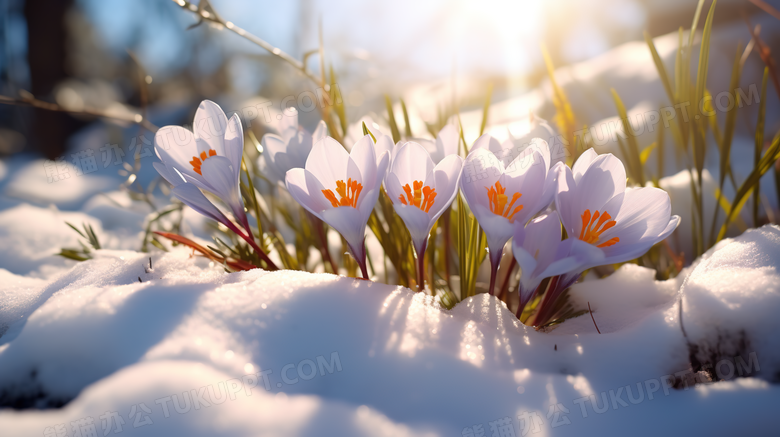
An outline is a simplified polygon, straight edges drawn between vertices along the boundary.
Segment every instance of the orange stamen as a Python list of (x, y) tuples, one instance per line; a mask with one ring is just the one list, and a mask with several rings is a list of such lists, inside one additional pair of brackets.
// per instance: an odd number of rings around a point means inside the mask
[(506, 193), (506, 188), (502, 186), (500, 182), (496, 182), (494, 186), (490, 187), (486, 187), (490, 210), (495, 214), (506, 218), (513, 223), (515, 215), (523, 209), (523, 205), (514, 206), (515, 202), (521, 198), (522, 194), (518, 192), (513, 194), (510, 202)]
[(399, 195), (399, 199), (403, 205), (414, 205), (425, 212), (429, 212), (430, 208), (433, 206), (434, 200), (437, 194), (434, 188), (427, 186), (423, 186), (423, 181), (413, 181), (413, 188), (408, 184), (402, 187), (407, 198), (404, 198), (404, 194)]
[(582, 215), (582, 227), (579, 239), (591, 244), (596, 244), (599, 248), (612, 246), (620, 241), (618, 237), (614, 237), (600, 244), (597, 244), (602, 233), (615, 226), (616, 222), (612, 220), (610, 214), (606, 211), (602, 213), (596, 211), (593, 215), (587, 208)]
[(217, 152), (213, 149), (209, 149), (208, 154), (204, 150), (200, 154), (200, 158), (197, 156), (193, 156), (193, 160), (189, 162), (193, 167), (193, 170), (200, 175), (202, 175), (201, 170), (202, 162), (206, 160), (209, 157), (216, 156)]
[(362, 190), (362, 184), (349, 178), (346, 183), (342, 180), (336, 180), (336, 191), (339, 196), (338, 199), (331, 189), (321, 191), (334, 208), (342, 206), (349, 206), (357, 209), (357, 201)]

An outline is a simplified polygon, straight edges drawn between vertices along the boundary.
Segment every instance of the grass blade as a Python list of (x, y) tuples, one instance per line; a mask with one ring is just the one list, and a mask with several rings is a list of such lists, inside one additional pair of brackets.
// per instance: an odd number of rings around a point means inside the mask
[(480, 127), (479, 136), (482, 136), (487, 125), (488, 119), (489, 110), (493, 89), (492, 82), (488, 86), (488, 90), (486, 96), (484, 104), (483, 109), (482, 119)]
[[(755, 135), (754, 167), (758, 166), (764, 142), (764, 130), (766, 110), (766, 101), (767, 87), (769, 72), (769, 68), (765, 67), (762, 81), (761, 100), (759, 105), (757, 125)], [(754, 227), (758, 227), (760, 184), (756, 184), (755, 188), (753, 191), (753, 207), (752, 214)]]
[[(730, 163), (730, 154), (735, 128), (738, 110), (740, 106), (740, 97), (739, 93), (735, 93), (735, 99), (733, 107), (726, 115), (725, 126), (720, 150), (719, 169), (718, 201), (722, 202), (722, 192), (725, 180), (727, 174), (731, 174)], [(738, 87), (742, 70), (741, 55), (741, 49), (738, 45), (732, 69), (729, 90), (732, 92)], [(709, 240), (710, 246), (714, 245), (715, 232), (719, 211), (717, 207), (714, 212), (710, 231)]]
[(393, 142), (396, 143), (401, 140), (400, 132), (397, 125), (393, 109), (393, 105), (391, 100), (389, 96), (385, 94), (385, 101), (388, 114), (388, 121), (390, 126)]
[(653, 60), (670, 102), (670, 103), (675, 104), (675, 98), (673, 88), (662, 61), (657, 51), (653, 41), (649, 34), (645, 30), (644, 37), (646, 42), (650, 50)]
[(628, 163), (635, 183), (644, 186), (645, 182), (640, 156), (639, 147), (635, 136), (633, 135), (626, 109), (616, 90), (612, 87), (611, 92), (617, 108), (619, 117), (620, 117), (627, 139), (628, 145), (627, 149), (628, 155)]
[(732, 202), (732, 205), (724, 223), (721, 228), (717, 238), (716, 243), (724, 238), (726, 232), (729, 224), (735, 215), (738, 214), (744, 204), (747, 197), (760, 181), (761, 177), (771, 168), (780, 157), (780, 132), (774, 138), (771, 144), (759, 161), (758, 165), (753, 169), (738, 190)]
[(405, 102), (403, 98), (399, 98), (402, 110), (405, 126), (405, 134), (406, 138), (411, 138), (412, 136), (411, 126), (410, 123), (407, 108)]
[(64, 222), (75, 231), (82, 237), (86, 239), (88, 237), (82, 233), (79, 229), (70, 223), (68, 222)]

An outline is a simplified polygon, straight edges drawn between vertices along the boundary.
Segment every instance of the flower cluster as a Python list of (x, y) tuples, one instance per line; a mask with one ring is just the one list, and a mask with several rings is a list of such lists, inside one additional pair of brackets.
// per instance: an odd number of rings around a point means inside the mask
[[(457, 154), (461, 138), (456, 127), (448, 124), (435, 139), (394, 142), (387, 136), (369, 131), (348, 150), (328, 135), (322, 122), (312, 135), (299, 128), (295, 114), (281, 124), (280, 135), (267, 135), (261, 140), (266, 152), (266, 169), (272, 178), (282, 179), (290, 196), (314, 216), (341, 233), (366, 280), (368, 276), (365, 241), (367, 224), (383, 191), (408, 230), (417, 259), (418, 287), (424, 289), (423, 259), (432, 229), (460, 192), (485, 234), (491, 267), (489, 291), (492, 295), (505, 245), (512, 238), (512, 252), (520, 270), (518, 318), (537, 294), (541, 298), (534, 317), (534, 325), (545, 324), (555, 316), (556, 301), (588, 268), (632, 260), (671, 234), (679, 223), (679, 217), (671, 215), (670, 199), (664, 191), (651, 187), (627, 188), (624, 164), (611, 154), (597, 155), (593, 148), (584, 152), (571, 168), (553, 157), (545, 139), (528, 137), (502, 144), (487, 134), (476, 140), (465, 160)], [(204, 100), (196, 113), (193, 133), (177, 126), (162, 127), (155, 138), (155, 149), (162, 162), (154, 164), (160, 174), (173, 185), (173, 194), (198, 212), (220, 222), (266, 256), (255, 243), (239, 190), (243, 142), (240, 119), (235, 115), (229, 120), (216, 104)], [(213, 194), (229, 207), (239, 228), (205, 197), (203, 191)], [(550, 128), (539, 119), (533, 119), (535, 126), (528, 135), (545, 134)]]

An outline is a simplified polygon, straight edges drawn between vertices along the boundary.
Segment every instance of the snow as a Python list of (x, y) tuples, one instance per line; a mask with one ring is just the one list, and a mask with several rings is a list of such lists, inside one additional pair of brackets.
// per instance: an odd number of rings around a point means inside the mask
[[(91, 417), (100, 432), (101, 416), (116, 410), (124, 419), (128, 435), (320, 435), (323, 429), (341, 435), (459, 435), (464, 428), (510, 418), (519, 432), (519, 415), (538, 413), (546, 435), (584, 435), (617, 432), (630, 424), (633, 435), (654, 435), (656, 417), (678, 420), (682, 429), (718, 433), (724, 429), (721, 421), (687, 423), (686, 416), (697, 412), (713, 419), (734, 413), (734, 405), (749, 401), (742, 430), (766, 430), (774, 423), (768, 409), (780, 399), (780, 389), (761, 380), (747, 378), (675, 390), (667, 375), (688, 371), (688, 352), (677, 318), (677, 280), (654, 283), (648, 269), (628, 265), (606, 280), (588, 281), (575, 287), (575, 294), (593, 303), (595, 317), (605, 329), (598, 335), (588, 315), (573, 319), (547, 334), (521, 325), (499, 301), (485, 295), (473, 296), (450, 312), (439, 308), (432, 299), (403, 288), (324, 274), (254, 271), (229, 274), (201, 258), (191, 258), (188, 250), (180, 248), (169, 253), (153, 255), (153, 270), (148, 269), (148, 255), (130, 251), (97, 251), (96, 258), (79, 264), (52, 281), (23, 279), (7, 295), (39, 294), (35, 301), (18, 300), (8, 334), (0, 338), (0, 400), (41, 407), (67, 404), (63, 409), (0, 411), (0, 427), (13, 435), (40, 435), (45, 429)], [(176, 394), (183, 410), (184, 392), (201, 391), (210, 406), (177, 413), (170, 397)], [(135, 428), (128, 413), (141, 402), (150, 409), (151, 425)], [(553, 428), (554, 415), (546, 416), (551, 405), (564, 405), (570, 424)], [(612, 408), (608, 414), (595, 414), (590, 394), (602, 408), (602, 392)], [(619, 312), (628, 306), (636, 317), (626, 324)], [(306, 360), (331, 365), (313, 374)], [(230, 387), (237, 399), (219, 402)], [(693, 328), (694, 314), (686, 310), (685, 323)], [(269, 390), (264, 388), (263, 372), (268, 372)], [(640, 402), (636, 384), (644, 390)]]
[(724, 357), (742, 355), (746, 362), (750, 354), (755, 352), (760, 368), (760, 376), (774, 382), (780, 381), (780, 341), (776, 335), (780, 327), (777, 315), (780, 310), (780, 227), (767, 225), (761, 228), (749, 230), (737, 238), (722, 243), (705, 254), (686, 279), (683, 285), (684, 325), (690, 342), (697, 346), (697, 357), (701, 362), (714, 364)]
[(4, 195), (13, 198), (21, 199), (44, 205), (53, 204), (66, 208), (76, 207), (92, 195), (105, 190), (113, 184), (113, 180), (105, 176), (86, 174), (78, 174), (75, 166), (68, 162), (59, 163), (62, 179), (56, 180), (49, 180), (46, 167), (54, 162), (39, 159), (23, 163), (21, 168), (11, 175), (5, 184)]
[(0, 255), (0, 265), (12, 273), (37, 277), (50, 277), (73, 266), (75, 262), (56, 256), (62, 247), (79, 247), (77, 234), (66, 225), (66, 221), (78, 227), (83, 223), (91, 224), (99, 238), (102, 234), (101, 223), (83, 213), (58, 211), (55, 207), (41, 208), (26, 204), (21, 204), (0, 212), (0, 238), (4, 249)]

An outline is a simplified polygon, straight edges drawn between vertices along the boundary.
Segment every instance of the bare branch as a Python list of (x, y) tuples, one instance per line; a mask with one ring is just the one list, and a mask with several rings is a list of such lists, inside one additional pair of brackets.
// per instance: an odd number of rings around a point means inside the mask
[(35, 98), (30, 95), (22, 98), (16, 98), (0, 95), (0, 104), (4, 104), (22, 106), (29, 106), (50, 111), (61, 112), (77, 115), (85, 115), (121, 121), (138, 124), (155, 133), (159, 128), (150, 122), (140, 114), (135, 114), (128, 116), (118, 114), (114, 114), (99, 110), (90, 108), (86, 108), (81, 110), (72, 110), (64, 108), (57, 104), (44, 101)]
[(172, 0), (177, 4), (184, 9), (196, 15), (199, 19), (220, 25), (225, 28), (257, 45), (286, 62), (298, 70), (318, 86), (325, 82), (324, 78), (319, 78), (308, 71), (304, 63), (298, 60), (262, 39), (250, 33), (229, 21), (223, 20), (215, 11), (213, 7), (207, 1), (201, 0), (201, 5), (195, 5), (185, 0)]

